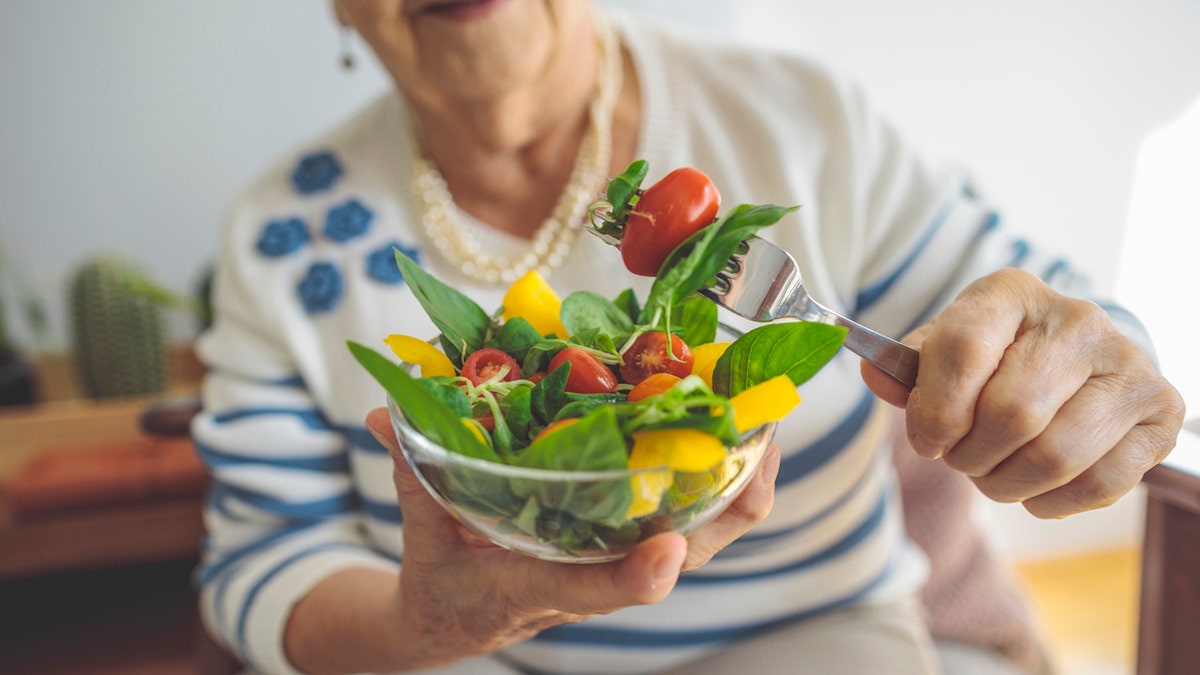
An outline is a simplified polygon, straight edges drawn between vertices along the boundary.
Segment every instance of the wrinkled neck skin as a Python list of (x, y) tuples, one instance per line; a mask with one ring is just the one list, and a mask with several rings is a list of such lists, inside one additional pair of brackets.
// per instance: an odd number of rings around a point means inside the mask
[[(338, 4), (339, 18), (361, 34), (389, 73), (413, 115), (423, 152), (441, 172), (457, 205), (485, 223), (514, 235), (530, 237), (553, 209), (570, 176), (589, 123), (589, 108), (596, 83), (599, 54), (590, 3), (585, 0), (486, 0), (475, 15), (450, 17), (438, 10), (439, 0), (404, 0), (394, 16), (381, 16), (378, 9), (359, 10), (353, 0)], [(630, 161), (637, 134), (637, 87), (627, 55), (623, 55), (625, 76), (613, 128), (615, 175)]]

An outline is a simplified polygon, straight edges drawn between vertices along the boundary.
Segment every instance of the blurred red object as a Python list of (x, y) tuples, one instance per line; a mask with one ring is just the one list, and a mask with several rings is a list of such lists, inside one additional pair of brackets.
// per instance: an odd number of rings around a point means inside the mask
[(191, 439), (185, 436), (176, 438), (146, 437), (119, 443), (99, 443), (91, 445), (47, 448), (37, 454), (6, 479), (2, 487), (4, 501), (10, 512), (19, 517), (36, 515), (86, 507), (203, 494), (208, 484), (207, 470), (197, 455)]

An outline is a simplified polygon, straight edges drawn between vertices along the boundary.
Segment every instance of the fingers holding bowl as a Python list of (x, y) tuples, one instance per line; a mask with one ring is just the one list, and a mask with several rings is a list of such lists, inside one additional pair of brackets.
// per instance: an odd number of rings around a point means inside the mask
[(740, 495), (719, 515), (712, 522), (698, 530), (689, 537), (688, 552), (683, 571), (692, 571), (707, 563), (713, 556), (767, 517), (774, 503), (775, 482), (780, 467), (781, 453), (777, 445), (772, 442), (768, 446), (755, 475), (747, 484)]

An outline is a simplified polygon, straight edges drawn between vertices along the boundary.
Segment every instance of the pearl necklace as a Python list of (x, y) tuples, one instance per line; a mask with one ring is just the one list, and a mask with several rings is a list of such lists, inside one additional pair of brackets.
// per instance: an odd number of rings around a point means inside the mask
[(529, 249), (524, 255), (508, 258), (491, 256), (464, 226), (442, 175), (421, 152), (415, 124), (411, 125), (412, 187), (422, 211), (423, 229), (432, 245), (465, 275), (477, 281), (490, 284), (512, 282), (534, 268), (546, 274), (563, 263), (581, 229), (572, 225), (582, 222), (589, 206), (596, 198), (596, 193), (607, 177), (611, 155), (611, 124), (616, 97), (621, 88), (622, 67), (616, 33), (602, 17), (595, 16), (599, 51), (597, 84), (589, 109), (589, 126), (578, 153), (571, 176), (551, 214), (534, 234)]

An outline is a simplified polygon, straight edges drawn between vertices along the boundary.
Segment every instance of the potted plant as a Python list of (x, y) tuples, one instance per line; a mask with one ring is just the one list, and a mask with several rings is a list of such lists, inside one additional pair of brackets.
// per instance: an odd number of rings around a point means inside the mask
[[(5, 274), (7, 266), (2, 250), (0, 250), (0, 406), (29, 405), (37, 401), (37, 378), (35, 369), (23, 356), (12, 338), (9, 328), (7, 311), (5, 278), (12, 276)], [(40, 306), (33, 299), (23, 303), (31, 319), (35, 320), (41, 317)]]

